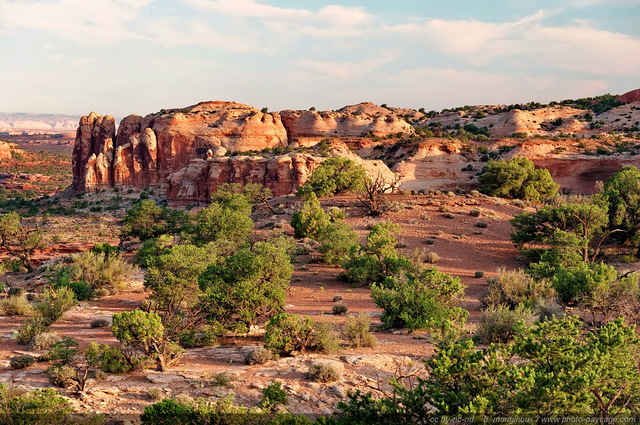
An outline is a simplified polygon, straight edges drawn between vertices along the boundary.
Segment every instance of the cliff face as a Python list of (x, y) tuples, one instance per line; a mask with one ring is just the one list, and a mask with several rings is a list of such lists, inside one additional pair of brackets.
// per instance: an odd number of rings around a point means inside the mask
[(336, 111), (326, 111), (318, 112), (314, 110), (307, 111), (287, 110), (281, 112), (282, 121), (287, 130), (290, 143), (295, 143), (304, 138), (353, 137), (360, 137), (366, 134), (381, 136), (400, 133), (409, 134), (414, 134), (415, 132), (412, 126), (393, 112), (385, 108), (369, 103), (361, 103), (357, 105), (348, 106)]
[[(147, 116), (130, 115), (122, 120), (117, 131), (113, 117), (93, 113), (80, 119), (73, 154), (73, 188), (77, 191), (89, 191), (117, 185), (142, 187), (151, 186), (165, 187), (168, 201), (207, 202), (212, 192), (222, 183), (259, 183), (271, 189), (275, 196), (293, 193), (325, 158), (301, 152), (275, 155), (274, 148), (303, 148), (328, 138), (324, 147), (333, 155), (349, 158), (364, 166), (372, 176), (382, 175), (387, 181), (398, 179), (402, 188), (414, 190), (471, 188), (477, 185), (477, 175), (484, 165), (490, 153), (505, 158), (523, 156), (550, 170), (554, 179), (564, 187), (575, 192), (593, 192), (598, 180), (604, 180), (625, 165), (640, 165), (635, 154), (621, 151), (605, 158), (589, 155), (604, 147), (635, 146), (635, 140), (624, 140), (607, 134), (610, 130), (631, 131), (640, 119), (640, 102), (626, 104), (594, 116), (586, 111), (560, 105), (543, 107), (526, 111), (488, 106), (474, 113), (462, 110), (433, 115), (409, 110), (384, 108), (368, 103), (348, 106), (337, 111), (283, 111), (279, 113), (264, 113), (252, 107), (232, 102), (204, 102), (187, 108), (161, 111)], [(472, 123), (477, 128), (486, 127), (495, 140), (481, 142), (481, 146), (453, 138), (420, 137), (407, 121), (445, 133)], [(234, 154), (249, 151), (266, 151), (261, 155), (246, 156)], [(513, 133), (540, 136), (535, 138), (510, 138)], [(580, 139), (550, 137), (561, 133), (574, 135)], [(393, 165), (394, 173), (380, 158)]]

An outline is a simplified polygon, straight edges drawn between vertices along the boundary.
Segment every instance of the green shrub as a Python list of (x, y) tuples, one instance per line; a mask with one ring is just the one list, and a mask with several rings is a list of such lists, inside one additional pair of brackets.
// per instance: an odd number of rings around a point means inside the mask
[(153, 388), (148, 389), (146, 393), (147, 397), (153, 401), (157, 402), (163, 399), (164, 399), (165, 395), (164, 391), (160, 388), (155, 387)]
[(200, 300), (203, 306), (203, 313), (213, 323), (219, 323), (223, 328), (243, 332), (262, 318), (268, 318), (284, 310), (286, 291), (289, 286), (293, 268), (288, 244), (276, 241), (274, 242), (256, 242), (249, 248), (240, 250), (224, 259), (224, 263), (209, 265), (199, 277), (199, 287), (204, 293)]
[(103, 253), (98, 253), (91, 251), (86, 251), (82, 253), (72, 256), (72, 262), (70, 266), (72, 271), (72, 280), (78, 282), (82, 281), (88, 283), (95, 290), (99, 290), (106, 293), (115, 293), (121, 290), (125, 287), (127, 280), (136, 271), (136, 267), (130, 264), (122, 258), (121, 254), (106, 255)]
[(51, 288), (46, 288), (42, 299), (36, 307), (40, 314), (47, 320), (52, 323), (59, 319), (64, 313), (72, 307), (77, 304), (77, 300), (75, 299), (75, 295), (72, 290), (66, 287), (61, 287), (57, 289)]
[(534, 164), (530, 159), (516, 157), (508, 161), (504, 160), (490, 160), (484, 168), (479, 178), (481, 184), (480, 191), (485, 194), (492, 196), (517, 198), (537, 202), (552, 198), (557, 192), (559, 187), (553, 180), (548, 170), (540, 169), (535, 169)]
[(295, 213), (292, 215), (291, 226), (294, 228), (295, 236), (299, 238), (307, 237), (316, 238), (320, 230), (329, 224), (330, 220), (330, 216), (322, 209), (319, 201), (314, 193), (310, 193), (306, 199), (300, 211)]
[(481, 228), (488, 228), (488, 223), (484, 222), (477, 222), (475, 225), (476, 227)]
[(36, 315), (32, 317), (25, 320), (20, 327), (17, 332), (17, 342), (24, 345), (29, 344), (35, 336), (41, 333), (48, 331), (50, 323), (47, 319), (40, 315)]
[(245, 357), (244, 362), (248, 365), (261, 365), (266, 363), (274, 358), (273, 354), (271, 351), (261, 347), (259, 347), (250, 350)]
[(500, 305), (505, 305), (512, 309), (521, 304), (532, 308), (546, 300), (554, 300), (556, 297), (556, 293), (548, 280), (537, 280), (528, 275), (521, 270), (512, 270), (500, 269), (496, 278), (488, 279), (489, 290), (487, 296), (483, 300), (483, 305), (496, 307)]
[(279, 405), (286, 405), (288, 402), (287, 394), (285, 390), (281, 386), (281, 382), (277, 381), (273, 382), (262, 390), (263, 397), (260, 403), (261, 407), (271, 410), (275, 410)]
[(45, 332), (37, 334), (33, 337), (30, 344), (32, 349), (37, 350), (48, 350), (54, 347), (57, 343), (61, 341), (61, 337), (57, 333), (53, 332)]
[(359, 239), (352, 227), (343, 222), (338, 221), (329, 224), (323, 227), (319, 230), (317, 238), (321, 245), (319, 250), (323, 255), (323, 260), (327, 265), (338, 266), (348, 260), (351, 251), (358, 245)]
[(339, 380), (341, 376), (339, 371), (330, 363), (318, 361), (310, 365), (310, 369), (308, 375), (309, 379), (315, 382), (320, 382), (324, 383), (331, 382)]
[(485, 309), (477, 331), (476, 336), (480, 342), (485, 344), (502, 342), (505, 343), (513, 339), (517, 327), (521, 322), (528, 326), (533, 323), (535, 314), (533, 310), (522, 305), (519, 305), (513, 310), (504, 305), (499, 305), (495, 306), (491, 306)]
[(319, 197), (326, 197), (336, 195), (348, 191), (355, 191), (362, 188), (366, 173), (365, 169), (361, 166), (355, 164), (352, 160), (336, 157), (323, 161), (310, 177), (298, 190), (298, 195), (304, 197), (312, 193)]
[(196, 425), (202, 423), (197, 411), (193, 405), (181, 403), (172, 399), (164, 399), (164, 400), (144, 408), (144, 411), (140, 418), (143, 425), (174, 424)]
[(51, 388), (40, 389), (31, 391), (27, 391), (22, 388), (10, 384), (0, 383), (0, 412), (3, 416), (3, 423), (10, 424), (58, 424), (65, 423), (66, 417), (72, 410), (71, 404), (66, 398), (59, 395)]
[(377, 339), (370, 331), (370, 318), (363, 314), (356, 317), (349, 317), (343, 330), (343, 335), (350, 345), (356, 348), (365, 347), (375, 347), (377, 344)]
[(13, 369), (22, 369), (30, 366), (35, 363), (35, 359), (33, 356), (27, 355), (19, 355), (17, 356), (11, 357), (10, 362), (10, 367)]
[(147, 268), (154, 264), (157, 257), (168, 252), (173, 242), (174, 237), (171, 235), (162, 235), (158, 237), (150, 239), (144, 242), (141, 248), (136, 253), (134, 257), (134, 263)]
[(29, 302), (24, 294), (22, 295), (14, 295), (4, 299), (0, 300), (0, 310), (4, 314), (8, 316), (15, 315), (30, 315), (34, 313), (34, 309), (30, 302)]
[(97, 367), (104, 372), (109, 373), (122, 373), (130, 371), (132, 369), (132, 365), (127, 360), (121, 349), (117, 347), (112, 347), (106, 344), (100, 344), (93, 342), (91, 342), (85, 351), (85, 358), (88, 364), (92, 366)]
[(339, 347), (339, 341), (335, 331), (335, 327), (332, 323), (322, 322), (316, 322), (313, 326), (313, 334), (312, 336), (313, 340), (311, 349), (327, 353), (333, 353), (337, 351)]
[(213, 374), (211, 382), (211, 385), (214, 386), (228, 387), (229, 388), (233, 387), (233, 382), (235, 378), (233, 375), (223, 371), (218, 373)]
[(440, 256), (435, 252), (431, 251), (426, 254), (424, 260), (426, 263), (433, 264), (437, 263), (440, 259)]
[(477, 208), (474, 208), (470, 210), (469, 214), (474, 217), (480, 217), (481, 213), (481, 210)]
[(76, 383), (76, 369), (70, 366), (64, 365), (56, 365), (48, 368), (47, 373), (49, 377), (50, 382), (54, 385), (61, 388), (66, 388), (74, 386)]
[(266, 326), (265, 337), (265, 348), (275, 353), (289, 355), (294, 352), (301, 352), (312, 347), (314, 342), (313, 333), (313, 323), (310, 318), (286, 313), (281, 313), (270, 319)]
[(482, 271), (476, 271), (474, 275), (475, 278), (480, 278), (484, 277), (484, 272)]
[(383, 309), (381, 320), (385, 328), (406, 328), (410, 331), (423, 328), (428, 329), (438, 328), (444, 321), (457, 321), (466, 319), (466, 312), (459, 308), (451, 306), (464, 290), (459, 278), (440, 272), (436, 269), (427, 268), (416, 274), (399, 275), (392, 278), (388, 278), (381, 284), (372, 285), (372, 296), (376, 304)]
[(24, 295), (25, 293), (25, 289), (21, 287), (17, 287), (13, 286), (9, 288), (8, 295), (10, 297), (19, 297)]

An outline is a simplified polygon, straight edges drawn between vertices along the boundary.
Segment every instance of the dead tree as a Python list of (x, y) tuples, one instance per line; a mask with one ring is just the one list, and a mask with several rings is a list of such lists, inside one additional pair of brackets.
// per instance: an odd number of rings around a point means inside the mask
[(396, 190), (399, 183), (398, 177), (396, 176), (390, 181), (384, 178), (380, 172), (376, 177), (369, 177), (365, 178), (362, 188), (358, 195), (358, 200), (361, 206), (366, 210), (368, 215), (375, 216), (381, 215), (390, 209), (392, 205), (388, 199), (388, 193), (391, 193)]

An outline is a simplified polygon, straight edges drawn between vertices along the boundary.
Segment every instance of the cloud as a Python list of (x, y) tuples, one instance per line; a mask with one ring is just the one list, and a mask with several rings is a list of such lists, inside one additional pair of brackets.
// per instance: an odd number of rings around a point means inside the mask
[(474, 20), (452, 20), (432, 19), (419, 24), (412, 23), (386, 27), (383, 31), (393, 34), (403, 34), (424, 40), (424, 44), (446, 56), (460, 57), (474, 67), (481, 67), (506, 61), (510, 64), (519, 64), (526, 67), (544, 67), (598, 74), (633, 75), (640, 75), (640, 56), (631, 53), (640, 51), (640, 38), (628, 35), (597, 29), (588, 21), (574, 22), (561, 26), (545, 25), (544, 19), (561, 12), (545, 10), (512, 22), (497, 23)]
[(378, 57), (373, 58), (358, 62), (319, 61), (308, 60), (300, 62), (300, 66), (314, 72), (316, 76), (321, 78), (328, 77), (346, 81), (360, 78), (375, 71), (381, 66), (394, 60), (396, 56), (391, 53), (387, 52)]
[(52, 32), (61, 37), (73, 40), (79, 44), (85, 45), (106, 44), (129, 39), (143, 38), (125, 25), (137, 18), (143, 8), (151, 4), (155, 0), (63, 0), (51, 2), (37, 1), (26, 2), (19, 0), (6, 0), (4, 4), (2, 20), (5, 25), (10, 27)]

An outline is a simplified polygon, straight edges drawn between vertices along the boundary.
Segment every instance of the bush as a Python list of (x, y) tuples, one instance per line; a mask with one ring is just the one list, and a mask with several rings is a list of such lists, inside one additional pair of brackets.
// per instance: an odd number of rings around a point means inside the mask
[(359, 238), (351, 226), (341, 221), (337, 221), (329, 224), (323, 227), (319, 230), (317, 238), (321, 245), (319, 250), (323, 255), (323, 260), (327, 265), (338, 266), (348, 260), (350, 253), (358, 244)]
[(270, 350), (275, 353), (289, 355), (294, 352), (302, 352), (313, 347), (313, 323), (310, 318), (286, 313), (281, 313), (270, 319), (266, 326), (265, 337), (265, 348)]
[(320, 322), (316, 322), (313, 326), (313, 334), (312, 336), (313, 340), (311, 349), (327, 353), (333, 353), (339, 349), (339, 341), (335, 331), (334, 325), (330, 323)]
[(10, 297), (19, 297), (24, 295), (25, 294), (25, 290), (23, 289), (25, 288), (12, 286), (12, 287), (9, 288), (8, 295)]
[(24, 345), (29, 344), (34, 337), (39, 334), (48, 331), (50, 323), (47, 319), (40, 315), (36, 315), (24, 321), (18, 330), (17, 335), (17, 342)]
[(522, 305), (517, 306), (514, 310), (505, 305), (489, 306), (483, 313), (476, 336), (480, 342), (485, 344), (502, 342), (505, 343), (513, 339), (515, 335), (516, 327), (522, 322), (529, 327), (534, 321), (534, 311)]
[(552, 198), (557, 192), (559, 187), (553, 180), (548, 170), (540, 169), (535, 169), (534, 164), (531, 160), (524, 158), (516, 157), (508, 161), (502, 160), (490, 160), (484, 168), (479, 178), (481, 184), (480, 191), (485, 194), (492, 196), (507, 197), (522, 199), (537, 202)]
[(298, 196), (304, 197), (312, 193), (319, 197), (326, 197), (336, 195), (348, 191), (355, 191), (362, 188), (366, 173), (365, 169), (361, 166), (356, 164), (351, 160), (345, 158), (335, 157), (323, 161), (310, 177), (298, 190)]
[(287, 394), (285, 390), (281, 386), (281, 382), (277, 381), (273, 382), (262, 390), (263, 397), (260, 403), (260, 406), (267, 409), (274, 410), (280, 405), (286, 405), (288, 402)]
[(30, 366), (35, 363), (35, 359), (33, 356), (27, 355), (17, 355), (19, 356), (15, 356), (10, 359), (10, 367), (13, 369), (22, 369)]
[(477, 208), (474, 208), (470, 210), (469, 214), (474, 217), (480, 217), (481, 213), (481, 210)]
[(155, 387), (153, 388), (148, 389), (146, 393), (147, 397), (153, 401), (157, 402), (163, 399), (165, 395), (164, 391), (160, 388)]
[(375, 347), (377, 344), (377, 339), (370, 331), (370, 318), (364, 314), (357, 317), (349, 317), (343, 330), (343, 335), (350, 345), (356, 348), (365, 347)]
[(424, 260), (426, 263), (433, 264), (437, 263), (440, 259), (440, 256), (435, 252), (428, 252), (426, 255)]
[(51, 366), (51, 367), (47, 369), (47, 373), (49, 377), (50, 382), (54, 385), (61, 388), (67, 388), (76, 385), (76, 369), (70, 366), (64, 365)]
[(349, 310), (347, 305), (345, 303), (341, 302), (337, 302), (332, 306), (332, 310), (333, 314), (340, 315), (346, 314)]
[(475, 225), (476, 227), (481, 228), (488, 228), (488, 223), (484, 222), (477, 222)]
[(176, 424), (195, 425), (201, 423), (198, 413), (193, 405), (181, 403), (172, 399), (164, 399), (164, 400), (144, 408), (144, 411), (140, 418), (143, 425)]
[(71, 403), (65, 398), (59, 395), (51, 388), (40, 389), (28, 392), (22, 388), (10, 384), (0, 383), (0, 412), (3, 416), (3, 423), (10, 424), (60, 424), (66, 422), (66, 415), (72, 411)]
[(136, 253), (134, 257), (134, 263), (147, 268), (154, 265), (156, 258), (168, 252), (173, 242), (174, 237), (170, 235), (162, 235), (158, 237), (150, 239), (144, 242), (141, 248)]
[(484, 276), (484, 272), (482, 271), (476, 271), (474, 275), (476, 279), (477, 278), (482, 278)]
[(463, 292), (463, 286), (458, 278), (440, 272), (436, 269), (427, 268), (416, 274), (399, 275), (392, 278), (388, 278), (381, 284), (372, 285), (372, 296), (376, 304), (383, 309), (381, 320), (385, 328), (406, 328), (410, 331), (423, 328), (428, 329), (436, 328), (446, 321), (457, 321), (465, 319), (467, 313), (462, 309), (451, 306)]
[(130, 264), (123, 259), (121, 253), (108, 255), (91, 251), (86, 251), (80, 254), (76, 254), (72, 256), (72, 261), (70, 265), (72, 280), (76, 282), (85, 282), (90, 285), (93, 289), (108, 293), (115, 293), (121, 290), (125, 287), (127, 279), (136, 271), (136, 267)]
[(98, 328), (107, 327), (111, 326), (111, 321), (107, 319), (103, 318), (99, 318), (97, 319), (93, 319), (90, 323), (90, 327), (93, 328)]
[(57, 333), (53, 332), (44, 332), (36, 335), (32, 338), (31, 343), (31, 348), (35, 350), (48, 350), (54, 347), (57, 343), (61, 341), (61, 337)]
[(104, 372), (109, 373), (122, 373), (130, 371), (132, 369), (132, 365), (128, 362), (121, 349), (104, 344), (99, 344), (92, 341), (85, 351), (85, 358), (88, 364), (92, 366), (97, 367)]
[(316, 238), (320, 230), (329, 224), (330, 218), (328, 214), (324, 212), (317, 197), (314, 193), (310, 193), (307, 198), (300, 211), (295, 213), (292, 215), (291, 226), (294, 228), (295, 236), (299, 238), (307, 237)]
[(505, 305), (510, 308), (514, 308), (519, 305), (523, 304), (528, 307), (532, 308), (546, 300), (552, 300), (556, 298), (556, 294), (549, 281), (545, 280), (535, 280), (521, 270), (512, 270), (500, 269), (496, 278), (488, 279), (489, 291), (487, 296), (483, 301), (483, 305), (496, 307), (500, 305)]
[(33, 307), (24, 294), (22, 295), (16, 295), (0, 300), (0, 310), (4, 314), (8, 316), (15, 315), (30, 315), (34, 313)]
[(273, 359), (273, 354), (271, 351), (261, 347), (250, 350), (246, 355), (244, 360), (245, 364), (250, 365), (261, 365)]
[(323, 362), (316, 362), (311, 365), (308, 375), (308, 378), (315, 382), (320, 382), (324, 383), (336, 381), (340, 379), (340, 373), (331, 363)]
[(77, 300), (75, 299), (75, 295), (72, 290), (66, 287), (61, 287), (57, 289), (51, 288), (45, 289), (44, 296), (36, 308), (43, 317), (51, 323), (55, 322), (57, 320), (68, 310), (72, 307), (77, 304)]

